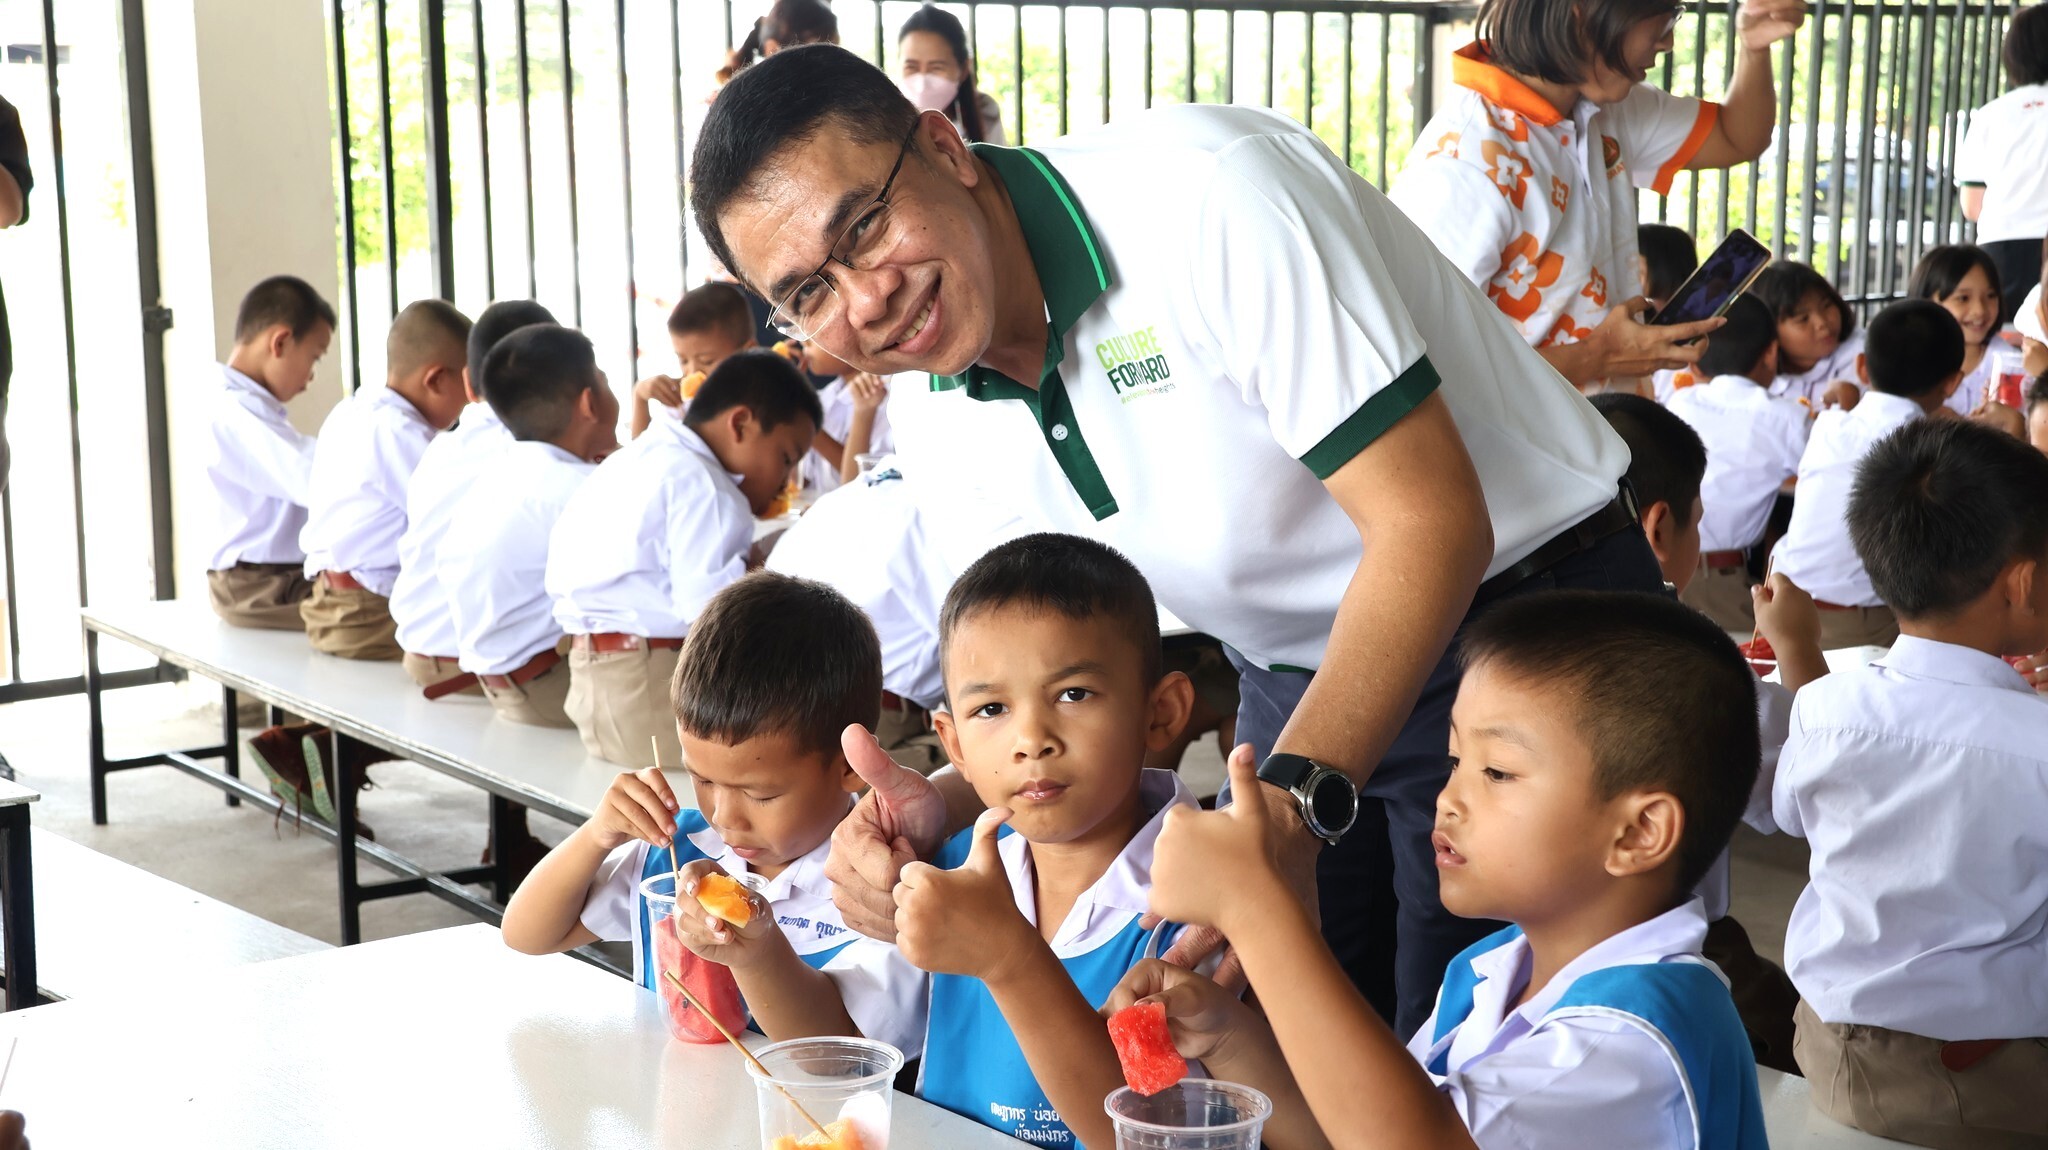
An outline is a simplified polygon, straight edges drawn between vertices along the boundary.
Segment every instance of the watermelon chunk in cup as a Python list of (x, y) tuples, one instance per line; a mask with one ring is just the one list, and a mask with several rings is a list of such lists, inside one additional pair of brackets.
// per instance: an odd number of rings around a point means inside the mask
[[(727, 966), (705, 960), (681, 944), (671, 919), (677, 909), (673, 874), (660, 874), (642, 881), (640, 891), (647, 908), (647, 921), (656, 968), (651, 974), (672, 1036), (681, 1041), (701, 1044), (722, 1043), (726, 1041), (712, 1021), (697, 1011), (662, 973), (671, 971), (726, 1030), (737, 1035), (746, 1024), (748, 1016), (735, 979)], [(705, 912), (693, 896), (683, 896), (683, 913), (702, 917)]]

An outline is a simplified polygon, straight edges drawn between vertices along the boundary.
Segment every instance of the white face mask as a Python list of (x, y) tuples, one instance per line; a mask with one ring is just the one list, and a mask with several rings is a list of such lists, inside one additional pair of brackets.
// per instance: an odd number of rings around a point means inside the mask
[(900, 87), (908, 99), (921, 111), (943, 111), (953, 103), (958, 92), (958, 82), (933, 73), (917, 73), (901, 78)]

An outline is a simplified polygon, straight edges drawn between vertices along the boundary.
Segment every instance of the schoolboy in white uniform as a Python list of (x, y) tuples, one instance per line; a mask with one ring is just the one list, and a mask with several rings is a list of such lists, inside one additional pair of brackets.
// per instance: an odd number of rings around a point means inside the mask
[(1794, 400), (1770, 396), (1767, 385), (1776, 377), (1776, 323), (1765, 305), (1745, 295), (1727, 312), (1727, 324), (1716, 332), (1700, 362), (1710, 381), (1675, 392), (1668, 409), (1689, 424), (1707, 446), (1707, 467), (1701, 490), (1700, 567), (1681, 598), (1736, 633), (1754, 628), (1747, 570), (1748, 550), (1761, 543), (1772, 507), (1786, 482), (1796, 476), (1811, 428), (1807, 409)]
[[(1265, 1037), (1267, 1024), (1205, 978), (1157, 966), (1136, 972), (1110, 1005), (1153, 996), (1164, 1003), (1183, 1054), (1208, 1060), (1211, 1074), (1269, 1080), (1289, 1071), (1325, 1129), (1384, 1129), (1396, 1144), (1484, 1148), (1594, 1146), (1761, 1150), (1768, 1144), (1749, 1040), (1719, 972), (1700, 957), (1708, 923), (1692, 888), (1726, 846), (1754, 783), (1760, 758), (1751, 673), (1731, 640), (1703, 616), (1658, 594), (1561, 591), (1514, 597), (1471, 625), (1463, 650), (1468, 667), (1453, 714), (1452, 775), (1438, 802), (1436, 844), (1445, 904), (1460, 913), (1515, 922), (1452, 962), (1432, 1014), (1404, 1048), (1353, 988), (1317, 934), (1311, 912), (1289, 896), (1270, 854), (1270, 829), (1242, 807), (1174, 817), (1157, 845), (1150, 909), (1157, 915), (1220, 926), (1233, 941), (1278, 1044)], [(1249, 756), (1232, 756), (1233, 783), (1253, 782)]]
[(313, 592), (301, 607), (310, 643), (319, 651), (355, 659), (398, 660), (402, 656), (388, 602), (400, 568), (399, 541), (406, 527), (406, 487), (433, 437), (454, 423), (467, 399), (463, 381), (471, 322), (451, 305), (437, 299), (410, 303), (393, 321), (387, 340), (387, 385), (351, 395), (332, 411), (324, 424), (312, 471), (308, 521), (301, 535)]
[(1875, 444), (1895, 430), (1940, 408), (1960, 380), (1963, 357), (1963, 331), (1950, 313), (1930, 300), (1905, 300), (1888, 306), (1872, 320), (1858, 368), (1869, 389), (1853, 410), (1830, 409), (1818, 415), (1799, 465), (1794, 509), (1788, 530), (1773, 550), (1772, 566), (1809, 594), (1821, 609), (1824, 648), (1867, 645), (1888, 646), (1898, 633), (1896, 620), (1875, 589), (1849, 538), (1846, 514), (1859, 465)]
[(637, 982), (653, 991), (659, 982), (652, 932), (676, 930), (675, 921), (652, 918), (638, 885), (681, 865), (686, 893), (709, 872), (757, 878), (765, 885), (749, 898), (757, 912), (745, 928), (710, 929), (701, 910), (681, 916), (685, 943), (704, 958), (731, 967), (757, 1025), (772, 1039), (821, 1034), (858, 1034), (887, 1042), (914, 1058), (922, 1047), (926, 979), (892, 946), (847, 929), (833, 904), (824, 865), (833, 829), (862, 785), (841, 747), (842, 731), (872, 722), (881, 660), (874, 632), (858, 609), (824, 585), (760, 572), (722, 590), (701, 613), (684, 654), (672, 706), (683, 736), (689, 788), (673, 787), (659, 767), (618, 775), (595, 815), (537, 866), (508, 906), (502, 930), (509, 945), (531, 953), (556, 953), (595, 940), (632, 941)]
[(823, 415), (818, 434), (800, 469), (803, 488), (817, 495), (831, 492), (858, 473), (857, 456), (889, 454), (895, 449), (888, 418), (888, 381), (855, 371), (814, 343), (803, 347), (802, 367), (813, 376), (828, 376), (832, 379), (818, 393)]
[(1849, 531), (1878, 591), (1897, 613), (1902, 634), (1886, 656), (1865, 668), (1827, 675), (1799, 691), (1772, 796), (1775, 821), (1811, 846), (1810, 881), (1793, 909), (1784, 943), (1788, 969), (1801, 994), (1797, 1053), (1818, 1107), (1840, 1121), (1880, 1135), (1932, 1147), (2048, 1145), (2048, 1112), (2038, 1096), (2048, 1077), (2048, 919), (2048, 702), (2006, 660), (2048, 648), (2048, 503), (2012, 498), (2014, 492), (2048, 490), (2048, 458), (2003, 433), (1962, 421), (1932, 420), (1913, 424), (1867, 455), (1848, 514)]
[(499, 717), (537, 726), (571, 727), (563, 708), (569, 681), (560, 656), (566, 644), (543, 585), (549, 535), (567, 503), (601, 458), (615, 449), (618, 405), (596, 364), (590, 342), (578, 331), (540, 324), (523, 327), (503, 339), (484, 360), (485, 397), (516, 440), (486, 459), (461, 501), (442, 548), (441, 583), (451, 607), (461, 670), (476, 676)]
[(548, 544), (546, 591), (553, 599), (553, 617), (571, 641), (567, 711), (591, 754), (624, 766), (644, 763), (654, 739), (660, 747), (659, 765), (679, 762), (669, 684), (691, 623), (713, 596), (747, 572), (755, 517), (779, 496), (810, 444), (820, 416), (816, 393), (798, 369), (775, 352), (756, 350), (729, 355), (712, 370), (679, 421), (655, 419), (641, 435), (604, 463), (564, 510)]
[(505, 336), (524, 325), (555, 322), (550, 312), (533, 300), (493, 302), (477, 319), (468, 337), (464, 382), (469, 401), (453, 430), (436, 438), (426, 449), (407, 489), (407, 526), (399, 544), (400, 569), (391, 594), (390, 608), (406, 671), (431, 699), (459, 691), (477, 692), (473, 677), (454, 687), (436, 690), (442, 683), (464, 677), (459, 665), (453, 617), (440, 577), (440, 547), (452, 525), (456, 507), (486, 458), (515, 440), (484, 398), (483, 365), (490, 350)]
[(299, 534), (304, 522), (315, 440), (290, 425), (284, 406), (307, 388), (315, 366), (331, 340), (335, 325), (334, 310), (311, 286), (293, 276), (277, 276), (258, 283), (242, 299), (236, 321), (236, 344), (222, 370), (222, 387), (210, 397), (205, 467), (213, 497), (215, 524), (207, 576), (209, 598), (216, 613), (230, 625), (302, 631), (298, 605), (312, 591), (304, 576)]

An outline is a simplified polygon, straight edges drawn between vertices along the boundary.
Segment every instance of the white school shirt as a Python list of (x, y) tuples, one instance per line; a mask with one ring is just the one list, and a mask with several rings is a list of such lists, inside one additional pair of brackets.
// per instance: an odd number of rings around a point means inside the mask
[(1810, 880), (1790, 915), (1784, 950), (1787, 970), (1802, 996), (1825, 1022), (1879, 1026), (1941, 1040), (2048, 1037), (2048, 703), (2004, 660), (1980, 651), (1907, 635), (1868, 667), (1828, 675), (1799, 691), (1773, 794), (1773, 817), (1786, 832), (1806, 838), (1811, 849)]
[(326, 569), (351, 574), (375, 595), (390, 596), (399, 570), (399, 541), (406, 528), (406, 486), (437, 431), (406, 397), (383, 386), (349, 395), (325, 419), (314, 456), (307, 523), (300, 535), (309, 579)]
[(1034, 391), (979, 364), (903, 399), (936, 410), (919, 416), (917, 458), (939, 461), (934, 479), (973, 486), (1032, 520), (1114, 545), (1144, 571), (1168, 611), (1263, 666), (1311, 670), (1320, 665), (1338, 604), (1362, 560), (1359, 532), (1322, 483), (1433, 392), (1444, 398), (1483, 485), (1496, 547), (1488, 574), (1503, 570), (1615, 498), (1628, 450), (1595, 410), (1535, 353), (1404, 215), (1301, 125), (1269, 109), (1179, 105), (1147, 112), (1034, 149), (975, 148), (1003, 177), (1048, 300), (1048, 363)]
[(1945, 404), (1949, 409), (1966, 416), (1973, 412), (1995, 386), (1998, 378), (2003, 373), (2023, 373), (2023, 353), (2007, 344), (1994, 333), (1977, 368), (1962, 379)]
[(1613, 307), (1642, 292), (1637, 256), (1637, 189), (1667, 193), (1674, 177), (1698, 153), (1717, 121), (1720, 106), (1638, 83), (1622, 102), (1604, 107), (1581, 99), (1568, 117), (1521, 82), (1491, 63), (1483, 44), (1469, 44), (1452, 55), (1452, 86), (1444, 105), (1418, 135), (1418, 151), (1393, 186), (1392, 198), (1474, 284), (1482, 288), (1528, 343), (1539, 348), (1583, 340)]
[(1873, 390), (1865, 394), (1854, 410), (1829, 409), (1818, 414), (1800, 463), (1793, 511), (1787, 532), (1773, 550), (1773, 567), (1818, 601), (1846, 607), (1874, 607), (1882, 604), (1851, 541), (1846, 517), (1858, 466), (1873, 447), (1888, 434), (1925, 414), (1916, 401)]
[(1845, 381), (1856, 385), (1862, 391), (1869, 392), (1861, 381), (1855, 362), (1864, 349), (1865, 332), (1859, 328), (1840, 341), (1837, 350), (1804, 372), (1793, 374), (1780, 374), (1769, 387), (1770, 395), (1803, 402), (1815, 414), (1824, 409), (1824, 392), (1835, 383)]
[[(782, 932), (800, 956), (839, 947), (819, 969), (832, 980), (848, 1013), (862, 1035), (895, 1045), (908, 1058), (917, 1058), (923, 1047), (927, 987), (925, 974), (907, 961), (893, 944), (870, 938), (848, 928), (832, 900), (833, 885), (824, 875), (830, 848), (829, 837), (764, 884), (762, 896), (771, 904)], [(641, 937), (641, 883), (651, 847), (636, 838), (611, 851), (600, 865), (587, 891), (579, 921), (602, 941), (631, 941), (635, 962), (635, 979), (644, 985), (645, 940)], [(715, 829), (706, 822), (685, 836), (695, 853), (714, 860), (728, 875), (743, 876), (754, 873), (745, 859), (732, 852)], [(701, 813), (687, 809), (678, 822), (700, 823)]]
[[(1672, 961), (1699, 961), (1708, 922), (1698, 899), (1601, 941), (1564, 967), (1520, 1008), (1507, 1009), (1529, 980), (1532, 955), (1525, 936), (1471, 959), (1479, 983), (1474, 987), (1472, 1012), (1450, 1037), (1446, 1074), (1429, 1076), (1452, 1103), (1481, 1149), (1538, 1147), (1693, 1147), (1693, 1116), (1683, 1081), (1667, 1050), (1640, 1027), (1613, 1017), (1577, 1014), (1545, 1018), (1578, 978), (1609, 967)], [(1435, 1045), (1436, 1015), (1435, 1010), (1407, 1046), (1426, 1069)]]
[[(823, 413), (823, 421), (819, 430), (845, 446), (854, 414), (854, 401), (845, 377), (835, 379), (819, 391), (818, 395)], [(800, 473), (803, 488), (821, 494), (841, 487), (840, 470), (831, 464), (814, 448), (801, 460)], [(885, 401), (876, 411), (872, 423), (867, 454), (886, 454), (895, 450), (888, 422), (888, 405)]]
[(208, 570), (226, 570), (241, 562), (275, 564), (303, 562), (298, 536), (305, 523), (315, 439), (296, 430), (288, 421), (285, 406), (264, 385), (224, 363), (222, 387), (211, 395), (205, 469), (214, 496), (215, 546), (208, 561)]
[(549, 542), (545, 581), (556, 622), (569, 634), (620, 632), (646, 637), (681, 639), (713, 596), (745, 575), (755, 522), (736, 475), (729, 473), (699, 434), (679, 421), (660, 421), (606, 459), (564, 511)]
[(550, 532), (574, 493), (595, 467), (551, 443), (518, 440), (484, 459), (459, 501), (440, 553), (441, 586), (448, 600), (456, 635), (458, 664), (463, 671), (478, 674), (507, 674), (561, 641), (562, 634), (543, 584)]
[(1796, 475), (1810, 427), (1807, 410), (1795, 401), (1770, 396), (1765, 387), (1741, 375), (1726, 375), (1674, 392), (1668, 408), (1696, 431), (1707, 449), (1707, 465), (1701, 487), (1703, 512), (1699, 531), (1704, 552), (1745, 549), (1761, 540), (1771, 508), (1784, 481)]
[(1978, 244), (2015, 240), (2040, 240), (2048, 235), (2048, 84), (2034, 84), (2009, 91), (1969, 114), (1967, 128), (1956, 155), (1954, 177), (1958, 184), (1983, 186), (1986, 193), (1977, 223)]
[(400, 569), (390, 596), (389, 609), (397, 626), (397, 642), (406, 652), (453, 659), (458, 649), (453, 615), (440, 576), (440, 551), (464, 495), (485, 459), (515, 441), (493, 409), (481, 402), (467, 406), (454, 430), (436, 437), (423, 455), (409, 485), (406, 504), (407, 526), (399, 544)]

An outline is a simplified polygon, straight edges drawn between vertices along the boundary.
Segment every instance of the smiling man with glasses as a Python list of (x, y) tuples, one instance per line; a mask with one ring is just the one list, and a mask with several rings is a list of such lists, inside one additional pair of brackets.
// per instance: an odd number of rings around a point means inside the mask
[[(1313, 901), (1319, 871), (1326, 936), (1361, 983), (1387, 933), (1365, 911), (1399, 891), (1399, 1016), (1408, 1033), (1426, 1016), (1448, 959), (1491, 928), (1451, 918), (1438, 903), (1430, 822), (1446, 773), (1448, 709), (1459, 679), (1452, 638), (1465, 619), (1502, 596), (1548, 586), (1658, 589), (1662, 579), (1618, 484), (1629, 459), (1621, 441), (1410, 222), (1300, 125), (1267, 110), (1216, 106), (1161, 109), (1031, 150), (965, 144), (942, 115), (917, 112), (873, 66), (835, 47), (787, 50), (738, 75), (709, 111), (690, 172), (697, 224), (724, 264), (778, 306), (776, 322), (865, 372), (931, 374), (895, 389), (906, 455), (947, 484), (989, 496), (1040, 525), (1099, 538), (1131, 557), (1173, 613), (1228, 645), (1243, 676), (1239, 734), (1262, 760), (1259, 801), (1280, 828), (1302, 898)], [(866, 772), (887, 800), (868, 797), (838, 833), (831, 872), (849, 925), (888, 938), (900, 835), (927, 858), (943, 829), (971, 822), (971, 791), (887, 769), (876, 755)], [(1349, 835), (1360, 792), (1385, 806)], [(1219, 945), (1211, 935), (1182, 944), (1183, 954)]]

